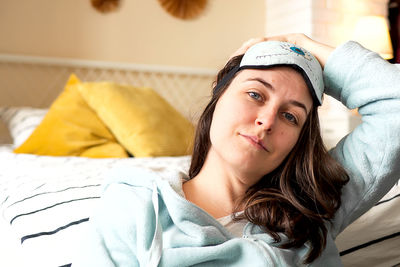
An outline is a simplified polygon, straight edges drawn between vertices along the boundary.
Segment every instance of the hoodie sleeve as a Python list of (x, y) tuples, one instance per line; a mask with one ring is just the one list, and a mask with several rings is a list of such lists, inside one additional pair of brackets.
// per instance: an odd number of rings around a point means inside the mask
[(324, 70), (324, 80), (327, 94), (333, 97), (350, 109), (358, 108), (358, 112), (362, 115), (362, 123), (352, 132), (341, 140), (330, 152), (333, 157), (340, 162), (347, 171), (350, 177), (349, 183), (343, 188), (342, 205), (336, 215), (332, 232), (335, 237), (346, 227), (369, 209), (387, 193), (400, 177), (400, 71), (396, 65), (388, 63), (377, 54), (366, 49), (357, 43), (350, 41), (338, 47), (329, 57)]

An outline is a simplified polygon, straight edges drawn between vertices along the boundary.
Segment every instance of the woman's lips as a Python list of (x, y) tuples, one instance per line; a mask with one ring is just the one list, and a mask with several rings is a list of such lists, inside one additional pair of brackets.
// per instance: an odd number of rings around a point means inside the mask
[(248, 135), (242, 134), (238, 134), (245, 138), (252, 144), (260, 149), (262, 149), (268, 152), (268, 151), (263, 142), (262, 139), (257, 138), (259, 137)]

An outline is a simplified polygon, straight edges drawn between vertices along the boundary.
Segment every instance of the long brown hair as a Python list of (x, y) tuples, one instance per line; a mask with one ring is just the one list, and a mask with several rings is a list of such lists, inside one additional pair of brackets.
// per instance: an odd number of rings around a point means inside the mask
[[(326, 245), (326, 238), (327, 232), (326, 223), (330, 221), (341, 204), (341, 189), (347, 183), (349, 178), (346, 172), (328, 153), (323, 143), (320, 131), (317, 106), (313, 106), (302, 129), (298, 141), (284, 161), (273, 171), (267, 174), (247, 190), (237, 207), (244, 207), (244, 212), (234, 216), (234, 220), (246, 219), (252, 223), (261, 227), (278, 242), (282, 241), (278, 233), (284, 233), (290, 240), (279, 247), (286, 249), (300, 247), (307, 242), (311, 246), (303, 262), (310, 263), (320, 256)], [(204, 163), (211, 144), (209, 133), (212, 119), (216, 104), (220, 97), (229, 86), (234, 76), (215, 92), (200, 118), (197, 126), (191, 164), (188, 177), (193, 178), (199, 173)], [(233, 69), (240, 64), (242, 56), (238, 56), (231, 59), (218, 74), (215, 86)]]

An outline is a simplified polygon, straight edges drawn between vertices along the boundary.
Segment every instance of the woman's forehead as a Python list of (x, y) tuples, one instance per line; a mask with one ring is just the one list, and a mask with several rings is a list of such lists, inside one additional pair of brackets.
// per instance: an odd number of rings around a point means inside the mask
[[(294, 78), (296, 78), (295, 81), (301, 81), (305, 83), (305, 81), (301, 73), (294, 68), (289, 66), (290, 65), (282, 65), (280, 66), (274, 66), (263, 69), (249, 69), (251, 68), (241, 70), (238, 74), (239, 77), (239, 75), (243, 77), (252, 76), (272, 76), (278, 74), (284, 74)], [(298, 78), (302, 78), (300, 79), (296, 79)]]
[(310, 94), (307, 84), (300, 72), (288, 66), (276, 66), (265, 69), (244, 69), (240, 71), (232, 82), (233, 84), (238, 83), (244, 83), (250, 81), (258, 81), (265, 85), (271, 85), (271, 87), (280, 87), (280, 86), (293, 88), (296, 91), (306, 91)]

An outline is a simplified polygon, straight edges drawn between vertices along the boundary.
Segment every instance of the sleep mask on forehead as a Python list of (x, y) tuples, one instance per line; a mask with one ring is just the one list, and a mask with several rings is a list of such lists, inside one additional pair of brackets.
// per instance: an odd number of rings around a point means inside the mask
[(232, 79), (237, 72), (243, 69), (266, 69), (275, 66), (279, 66), (286, 65), (294, 68), (301, 73), (305, 81), (316, 104), (321, 106), (323, 97), (324, 87), (322, 69), (317, 59), (308, 51), (291, 43), (276, 41), (268, 41), (255, 44), (248, 49), (244, 55), (239, 66), (237, 66), (233, 69), (218, 82), (213, 91), (213, 95), (220, 90), (222, 86)]

